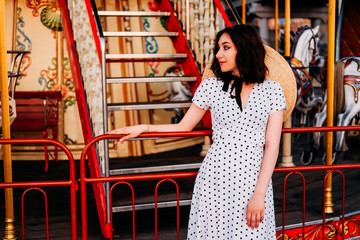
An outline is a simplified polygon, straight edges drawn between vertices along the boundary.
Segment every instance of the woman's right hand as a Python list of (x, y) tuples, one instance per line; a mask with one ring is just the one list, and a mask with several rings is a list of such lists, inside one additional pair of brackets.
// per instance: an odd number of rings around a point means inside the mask
[(121, 144), (125, 141), (129, 139), (134, 138), (140, 135), (140, 134), (149, 130), (149, 125), (133, 125), (135, 126), (130, 126), (117, 129), (108, 132), (108, 134), (122, 134), (126, 135), (124, 136), (119, 140)]

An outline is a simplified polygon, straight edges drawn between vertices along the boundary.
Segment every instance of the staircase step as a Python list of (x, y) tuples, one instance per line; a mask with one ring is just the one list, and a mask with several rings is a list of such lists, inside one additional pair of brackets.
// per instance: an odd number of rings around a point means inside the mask
[(112, 103), (108, 104), (108, 111), (112, 111), (133, 110), (141, 110), (158, 109), (185, 108), (190, 106), (192, 102), (190, 101), (178, 101), (174, 102), (151, 102), (127, 103), (118, 103), (120, 104)]
[(111, 84), (122, 83), (142, 83), (146, 82), (148, 83), (167, 82), (177, 82), (181, 81), (182, 82), (190, 82), (197, 81), (197, 79), (196, 77), (192, 77), (182, 76), (177, 77), (173, 76), (175, 77), (135, 77), (111, 78), (107, 78), (107, 83)]
[(177, 32), (104, 32), (104, 36), (107, 37), (175, 37), (179, 36), (179, 33)]
[[(136, 211), (141, 210), (154, 209), (155, 207), (155, 203), (146, 203), (144, 204), (137, 204), (135, 205), (135, 209)], [(177, 201), (168, 201), (164, 202), (158, 202), (157, 207), (159, 208), (163, 208), (176, 207), (177, 205)], [(120, 206), (114, 207), (112, 209), (113, 212), (127, 212), (132, 211), (132, 205), (128, 205), (124, 206)], [(186, 199), (182, 200), (179, 200), (179, 206), (187, 206), (191, 204), (191, 199)]]
[(144, 62), (149, 61), (174, 61), (177, 59), (185, 59), (187, 58), (187, 54), (183, 53), (179, 53), (177, 54), (106, 54), (106, 58), (109, 62), (114, 61), (118, 62), (129, 61), (135, 62), (136, 61)]
[(158, 172), (173, 171), (182, 170), (199, 169), (201, 165), (201, 163), (192, 163), (190, 164), (177, 164), (173, 165), (150, 167), (134, 168), (118, 169), (114, 169), (110, 170), (110, 175), (113, 176), (128, 174), (132, 174), (149, 173)]
[(126, 17), (166, 17), (171, 15), (171, 13), (169, 12), (153, 12), (135, 11), (98, 11), (98, 15), (101, 16), (107, 16)]

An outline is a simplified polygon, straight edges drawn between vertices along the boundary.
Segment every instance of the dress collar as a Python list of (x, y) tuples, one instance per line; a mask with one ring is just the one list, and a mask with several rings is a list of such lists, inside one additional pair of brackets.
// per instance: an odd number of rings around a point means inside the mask
[(230, 96), (231, 98), (235, 98), (234, 97), (232, 94), (234, 87), (235, 89), (235, 97), (237, 104), (240, 108), (241, 111), (243, 111), (242, 107), (241, 96), (242, 84), (243, 86), (244, 78), (242, 77), (240, 77), (232, 75), (228, 78), (223, 80), (224, 84), (222, 90), (226, 92), (228, 91), (229, 87), (231, 81), (234, 80), (234, 81), (231, 87)]

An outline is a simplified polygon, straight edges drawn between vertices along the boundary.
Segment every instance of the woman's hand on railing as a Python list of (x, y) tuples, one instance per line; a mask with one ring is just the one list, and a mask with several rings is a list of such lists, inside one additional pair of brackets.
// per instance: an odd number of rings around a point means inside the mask
[[(125, 127), (113, 130), (107, 133), (116, 135), (121, 134), (123, 134), (126, 135), (119, 139), (120, 143), (123, 144), (124, 142), (125, 141), (132, 138), (135, 138), (144, 132), (148, 132), (149, 130), (149, 125), (145, 124), (141, 124), (143, 125), (137, 125)], [(117, 143), (117, 140), (114, 142)]]

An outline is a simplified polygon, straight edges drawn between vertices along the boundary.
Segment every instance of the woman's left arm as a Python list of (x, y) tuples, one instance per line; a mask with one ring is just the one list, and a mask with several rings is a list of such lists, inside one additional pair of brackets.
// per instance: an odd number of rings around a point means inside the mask
[(264, 155), (257, 183), (255, 189), (254, 193), (249, 202), (247, 208), (247, 213), (246, 217), (247, 221), (247, 225), (253, 229), (258, 227), (260, 222), (264, 220), (265, 198), (266, 192), (270, 182), (278, 157), (281, 134), (283, 119), (284, 110), (280, 110), (270, 115), (268, 120), (265, 139), (265, 148)]

